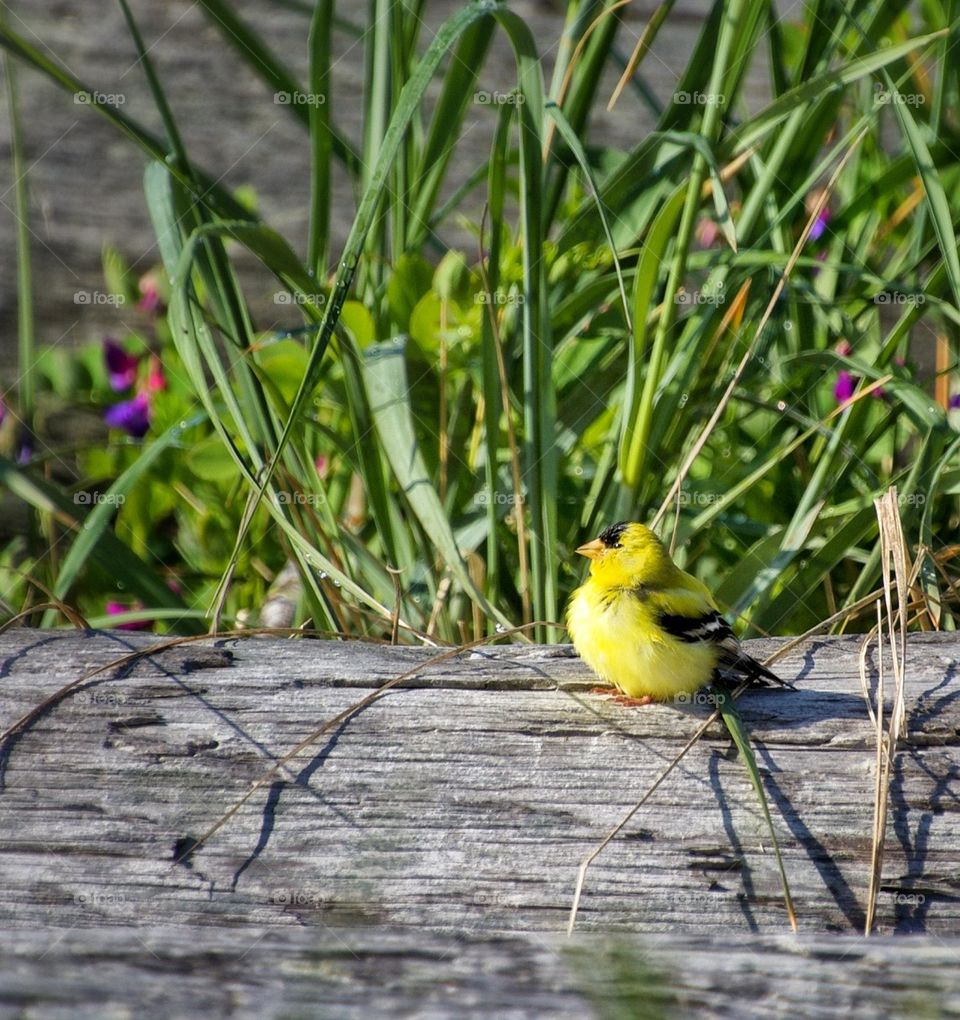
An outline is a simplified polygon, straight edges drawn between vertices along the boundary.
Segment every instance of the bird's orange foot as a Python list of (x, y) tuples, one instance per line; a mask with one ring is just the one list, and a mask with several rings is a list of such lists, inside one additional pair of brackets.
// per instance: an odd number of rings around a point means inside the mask
[(656, 699), (649, 695), (646, 695), (640, 698), (633, 698), (620, 694), (615, 694), (613, 700), (617, 703), (626, 707), (641, 707), (654, 704)]
[(655, 699), (652, 696), (646, 695), (641, 698), (632, 698), (618, 692), (615, 688), (609, 687), (596, 687), (591, 689), (589, 693), (607, 696), (619, 704), (628, 707), (642, 707), (655, 703)]

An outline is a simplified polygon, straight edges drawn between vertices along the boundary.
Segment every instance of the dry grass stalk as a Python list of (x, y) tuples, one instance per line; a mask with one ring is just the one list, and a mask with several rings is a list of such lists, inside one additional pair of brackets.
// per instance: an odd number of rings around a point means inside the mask
[[(899, 510), (896, 487), (891, 487), (875, 504), (879, 520), (885, 620), (879, 599), (877, 603), (878, 621), (876, 631), (867, 636), (861, 649), (860, 666), (861, 683), (877, 736), (877, 750), (870, 878), (864, 935), (871, 934), (876, 914), (876, 902), (881, 882), (891, 774), (900, 736), (906, 727), (903, 687), (906, 659), (906, 638), (907, 616), (905, 604), (909, 597), (911, 574)], [(866, 658), (872, 634), (876, 632), (878, 652), (878, 676), (875, 711), (872, 704), (866, 677)], [(884, 668), (884, 625), (894, 683), (893, 702), (886, 730), (884, 724), (885, 685)]]

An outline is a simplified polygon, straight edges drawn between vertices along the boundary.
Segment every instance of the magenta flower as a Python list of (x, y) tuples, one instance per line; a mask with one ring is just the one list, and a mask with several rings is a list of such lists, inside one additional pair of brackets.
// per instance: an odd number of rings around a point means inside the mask
[(153, 272), (148, 272), (141, 277), (138, 282), (138, 289), (141, 296), (137, 307), (142, 311), (152, 315), (162, 313), (163, 305), (156, 276)]
[[(106, 615), (119, 615), (133, 610), (142, 609), (143, 605), (138, 603), (133, 606), (126, 606), (121, 603), (108, 601), (105, 607)], [(151, 620), (144, 620), (142, 621), (135, 621), (117, 624), (116, 629), (128, 630), (132, 631), (150, 629), (153, 625)]]
[(837, 380), (834, 387), (834, 396), (838, 403), (843, 403), (850, 399), (853, 395), (856, 387), (857, 379), (845, 370), (841, 370), (838, 374)]
[(106, 337), (103, 342), (103, 350), (111, 388), (116, 392), (120, 392), (132, 386), (136, 378), (139, 362), (139, 357), (128, 353), (117, 341), (110, 337)]
[(720, 232), (718, 224), (714, 221), (708, 218), (704, 218), (699, 221), (696, 230), (696, 237), (698, 246), (705, 249), (713, 246)]
[(166, 389), (167, 385), (160, 358), (155, 354), (150, 357), (148, 377), (147, 378), (147, 391), (152, 392)]
[(136, 438), (142, 438), (148, 430), (150, 419), (149, 399), (145, 393), (140, 393), (130, 400), (121, 402), (108, 408), (104, 414), (104, 419), (111, 427), (125, 430), (130, 435)]

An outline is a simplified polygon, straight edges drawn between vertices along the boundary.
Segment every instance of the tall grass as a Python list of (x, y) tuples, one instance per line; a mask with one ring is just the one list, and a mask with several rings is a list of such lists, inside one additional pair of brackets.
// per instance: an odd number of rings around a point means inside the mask
[[(264, 91), (315, 97), (286, 107), (302, 126), (311, 162), (308, 246), (302, 254), (191, 159), (127, 2), (120, 1), (165, 130), (159, 138), (112, 106), (91, 104), (150, 158), (144, 188), (170, 288), (168, 365), (197, 406), (192, 420), (157, 419), (140, 452), (118, 466), (111, 491), (133, 493), (150, 479), (148, 459), (197, 448), (218, 465), (224, 516), (216, 566), (189, 549), (190, 510), (177, 510), (179, 567), (152, 563), (149, 545), (130, 543), (121, 567), (146, 616), (166, 605), (165, 627), (245, 612), (288, 556), (302, 576), (302, 617), (339, 632), (410, 639), (459, 640), (534, 618), (539, 639), (556, 639), (565, 596), (580, 577), (572, 549), (615, 518), (651, 519), (672, 487), (677, 495), (661, 516), (685, 561), (754, 632), (798, 632), (863, 598), (882, 579), (874, 497), (896, 482), (907, 541), (923, 561), (921, 625), (954, 628), (957, 602), (948, 542), (960, 520), (957, 412), (948, 408), (956, 371), (960, 268), (952, 203), (960, 178), (954, 122), (958, 85), (947, 56), (958, 31), (954, 5), (866, 2), (800, 11), (804, 20), (779, 22), (771, 4), (740, 0), (714, 4), (673, 94), (655, 96), (659, 122), (627, 152), (601, 146), (591, 133), (591, 115), (612, 98), (601, 86), (609, 69), (636, 82), (671, 17), (662, 6), (641, 36), (612, 2), (569, 2), (552, 82), (545, 86), (538, 42), (519, 14), (491, 0), (466, 4), (427, 42), (420, 5), (373, 0), (364, 34), (363, 133), (357, 150), (336, 125), (353, 96), (338, 96), (331, 70), (331, 35), (341, 23), (332, 1), (304, 10), (309, 72), (302, 83), (227, 3), (201, 0), (225, 45), (263, 79)], [(63, 525), (81, 530), (56, 568), (35, 548), (34, 579), (98, 619), (105, 592), (94, 560), (174, 512), (130, 499), (115, 521), (103, 505)], [(295, 299), (309, 328), (300, 339), (266, 338), (254, 322), (232, 261), (239, 244)], [(516, 59), (516, 87), (481, 111), (478, 79), (496, 34), (506, 38)], [(69, 92), (96, 91), (7, 25), (0, 25), (0, 44)], [(452, 177), (460, 141), (480, 114), (496, 119), (490, 158), (466, 180)], [(439, 238), (480, 188), (488, 213), (475, 227), (481, 253), (444, 251)], [(346, 244), (334, 251), (331, 179), (337, 166), (350, 176), (359, 199)], [(38, 510), (58, 498), (39, 484), (34, 466), (0, 465), (4, 480)], [(768, 67), (773, 99), (755, 111), (743, 96), (747, 69), (758, 60)], [(621, 93), (616, 115), (636, 119), (644, 89)], [(936, 375), (920, 368), (931, 336), (940, 336)], [(174, 594), (156, 579), (172, 571), (193, 580)]]

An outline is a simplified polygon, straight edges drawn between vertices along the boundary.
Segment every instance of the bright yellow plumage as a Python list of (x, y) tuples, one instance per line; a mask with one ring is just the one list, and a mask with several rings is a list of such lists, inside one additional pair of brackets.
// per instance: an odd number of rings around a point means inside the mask
[(666, 701), (697, 691), (712, 680), (718, 668), (766, 680), (782, 681), (741, 650), (739, 644), (720, 614), (706, 586), (676, 566), (655, 534), (639, 523), (621, 523), (605, 530), (600, 537), (576, 550), (591, 559), (590, 578), (572, 595), (567, 614), (567, 628), (582, 659), (603, 679), (617, 687), (628, 698), (649, 701)]

